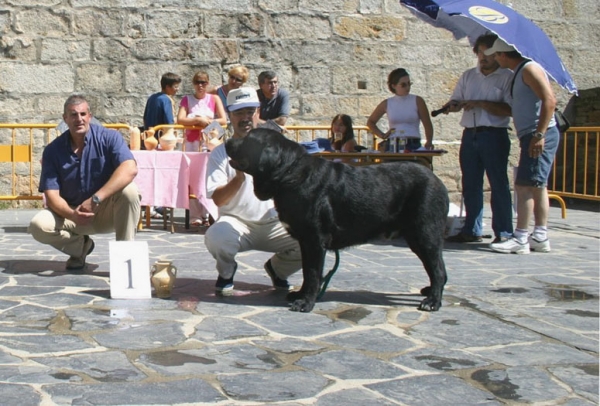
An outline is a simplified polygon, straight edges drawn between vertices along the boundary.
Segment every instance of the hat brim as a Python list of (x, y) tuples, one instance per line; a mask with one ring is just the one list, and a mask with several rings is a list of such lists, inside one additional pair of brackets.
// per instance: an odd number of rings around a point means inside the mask
[(492, 47), (487, 49), (483, 51), (484, 55), (489, 56), (494, 54), (498, 52), (512, 52), (517, 50), (512, 46), (502, 42), (502, 43), (497, 40), (496, 41)]
[(230, 111), (234, 111), (245, 108), (256, 108), (260, 107), (260, 103), (254, 102), (248, 102), (246, 103), (241, 103), (228, 106), (228, 110)]

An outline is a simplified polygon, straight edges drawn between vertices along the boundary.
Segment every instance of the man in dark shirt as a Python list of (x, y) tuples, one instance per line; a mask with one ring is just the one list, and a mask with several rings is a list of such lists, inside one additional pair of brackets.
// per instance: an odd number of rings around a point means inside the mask
[[(146, 103), (143, 120), (144, 120), (144, 126), (143, 130), (147, 130), (155, 126), (163, 124), (175, 124), (175, 119), (177, 116), (177, 104), (174, 99), (174, 97), (178, 91), (182, 80), (180, 76), (174, 73), (168, 72), (161, 76), (161, 92), (153, 94), (149, 97)], [(152, 217), (161, 217), (165, 214), (164, 207), (153, 207), (151, 214)], [(155, 138), (159, 139), (159, 134), (157, 131), (154, 135)], [(143, 142), (142, 149), (145, 149)]]
[(180, 76), (173, 73), (167, 72), (161, 78), (161, 92), (151, 95), (148, 99), (145, 107), (144, 118), (144, 129), (146, 130), (157, 125), (166, 124), (174, 124), (176, 115), (176, 104), (173, 99), (178, 90), (182, 80)]
[(79, 271), (84, 269), (86, 257), (93, 251), (95, 244), (88, 235), (116, 231), (116, 241), (133, 241), (140, 215), (140, 199), (138, 190), (133, 180), (137, 174), (137, 165), (122, 136), (119, 132), (90, 123), (92, 115), (87, 101), (82, 95), (72, 95), (65, 101), (63, 118), (69, 129), (45, 147), (42, 158), (42, 171), (38, 190), (44, 193), (47, 208), (35, 215), (30, 224), (29, 231), (35, 240), (52, 246), (71, 257), (66, 262), (66, 270)]
[(277, 74), (273, 71), (263, 71), (258, 75), (259, 88), (257, 91), (260, 103), (260, 108), (259, 125), (271, 120), (280, 126), (284, 126), (290, 113), (290, 107), (289, 94), (285, 89), (280, 89)]

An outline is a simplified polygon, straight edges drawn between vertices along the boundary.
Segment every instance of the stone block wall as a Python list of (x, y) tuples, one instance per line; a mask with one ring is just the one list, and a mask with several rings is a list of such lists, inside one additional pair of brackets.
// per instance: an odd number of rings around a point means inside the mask
[[(256, 78), (263, 69), (275, 69), (279, 74), (281, 85), (292, 93), (292, 124), (327, 124), (336, 113), (344, 112), (353, 116), (356, 124), (363, 124), (377, 103), (390, 95), (386, 85), (387, 74), (394, 68), (406, 67), (414, 84), (411, 92), (422, 95), (432, 111), (446, 102), (462, 72), (477, 62), (466, 39), (456, 41), (449, 32), (432, 27), (417, 18), (396, 0), (192, 0), (185, 2), (167, 0), (4, 0), (0, 6), (0, 122), (58, 122), (62, 113), (62, 103), (71, 92), (84, 92), (92, 99), (94, 115), (101, 121), (141, 125), (146, 97), (159, 90), (160, 75), (171, 70), (185, 78), (180, 94), (192, 92), (191, 77), (199, 68), (209, 72), (212, 83), (221, 83), (232, 65), (243, 63), (251, 70), (249, 85), (256, 86)], [(596, 70), (600, 63), (600, 55), (595, 49), (600, 39), (600, 6), (598, 0), (512, 0), (512, 7), (539, 24), (554, 42), (566, 66), (581, 90), (599, 88), (600, 80)], [(458, 114), (434, 118), (435, 138), (450, 153), (436, 164), (436, 169), (456, 197), (460, 180), (456, 151), (461, 132)], [(564, 107), (572, 96), (555, 86), (559, 104)]]

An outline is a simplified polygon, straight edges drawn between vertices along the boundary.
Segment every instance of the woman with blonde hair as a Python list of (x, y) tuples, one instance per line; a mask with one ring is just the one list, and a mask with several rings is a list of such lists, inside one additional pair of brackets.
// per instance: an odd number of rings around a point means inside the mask
[(244, 85), (247, 81), (249, 77), (249, 70), (245, 66), (239, 65), (231, 68), (228, 72), (228, 79), (227, 83), (223, 85), (218, 87), (214, 87), (208, 91), (208, 93), (218, 95), (221, 100), (226, 112), (227, 112), (227, 96), (230, 90), (239, 88)]

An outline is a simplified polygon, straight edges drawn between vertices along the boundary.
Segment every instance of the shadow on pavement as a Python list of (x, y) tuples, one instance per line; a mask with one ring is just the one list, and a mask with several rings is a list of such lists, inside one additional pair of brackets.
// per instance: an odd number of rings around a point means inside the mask
[(65, 270), (65, 261), (63, 260), (52, 261), (44, 260), (7, 260), (5, 261), (0, 261), (0, 268), (5, 268), (0, 271), (0, 273), (13, 275), (32, 274), (37, 274), (43, 277), (50, 277), (66, 275), (84, 275), (84, 274), (102, 277), (107, 277), (110, 275), (106, 272), (101, 272), (95, 273), (94, 270), (98, 268), (98, 265), (92, 264), (87, 264), (85, 269), (79, 272), (69, 272)]

